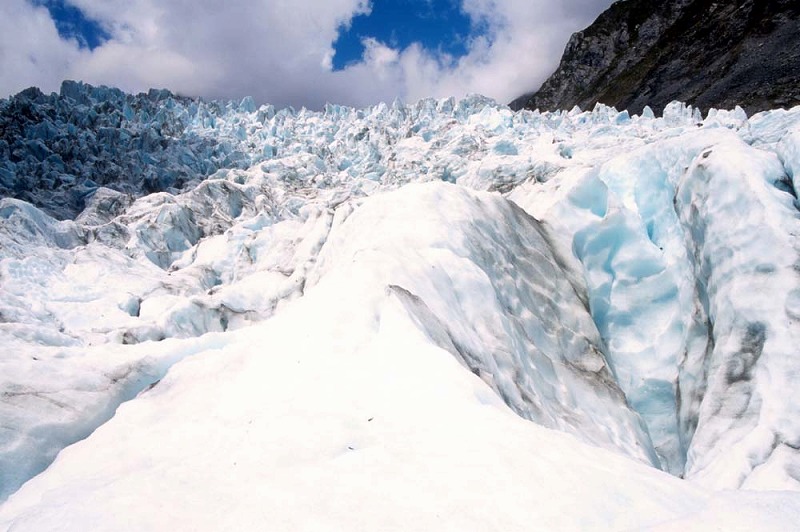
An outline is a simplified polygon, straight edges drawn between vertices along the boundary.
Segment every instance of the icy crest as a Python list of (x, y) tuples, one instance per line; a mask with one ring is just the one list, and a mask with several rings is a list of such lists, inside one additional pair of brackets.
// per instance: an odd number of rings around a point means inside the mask
[[(747, 117), (742, 110), (712, 111), (705, 118), (689, 106), (673, 102), (658, 117), (648, 108), (638, 117), (599, 104), (590, 112), (514, 112), (480, 96), (353, 109), (330, 104), (320, 112), (190, 100), (160, 90), (133, 97), (112, 89), (66, 82), (57, 96), (30, 90), (0, 104), (0, 184), (9, 196), (0, 201), (0, 339), (7, 349), (0, 363), (0, 498), (36, 477), (0, 508), (0, 523), (34, 529), (56, 521), (47, 508), (72, 507), (76, 526), (102, 517), (94, 513), (158, 473), (128, 434), (142, 429), (168, 462), (184, 455), (169, 426), (193, 433), (192, 414), (214, 412), (198, 424), (190, 460), (206, 461), (231, 441), (204, 440), (220, 423), (234, 433), (254, 419), (271, 426), (291, 417), (322, 425), (332, 444), (306, 448), (325, 474), (340, 479), (341, 450), (374, 449), (364, 460), (376, 475), (392, 460), (409, 460), (390, 440), (418, 442), (420, 471), (434, 463), (444, 450), (419, 438), (419, 431), (449, 441), (422, 410), (440, 400), (432, 410), (484, 453), (497, 452), (497, 440), (470, 432), (468, 415), (518, 434), (507, 411), (578, 439), (560, 440), (566, 461), (583, 464), (612, 497), (630, 497), (647, 521), (596, 521), (609, 526), (647, 526), (695, 512), (710, 488), (799, 489), (800, 485), (800, 411), (786, 391), (800, 386), (800, 294), (797, 191), (800, 168), (800, 108)], [(609, 489), (607, 473), (588, 465), (589, 443), (691, 480), (688, 485), (630, 464), (631, 482)], [(84, 472), (85, 456), (114, 442), (126, 461), (143, 465), (138, 472), (119, 471), (110, 454)], [(389, 420), (377, 437), (351, 415), (377, 418), (372, 405), (380, 405)], [(214, 373), (219, 405), (192, 381)], [(195, 473), (176, 465), (164, 480), (175, 488)], [(713, 503), (748, 511), (759, 504), (744, 496)], [(671, 505), (637, 498), (640, 480)], [(257, 432), (257, 448), (285, 452), (266, 432)], [(516, 476), (510, 462), (501, 462), (492, 481)], [(102, 498), (103, 504), (80, 505), (70, 495)], [(278, 467), (240, 456), (253, 469)], [(580, 526), (580, 521), (554, 520), (554, 527)], [(275, 408), (267, 414), (252, 409), (264, 401)], [(119, 492), (97, 488), (113, 478)], [(555, 443), (552, 433), (538, 432), (536, 438)]]

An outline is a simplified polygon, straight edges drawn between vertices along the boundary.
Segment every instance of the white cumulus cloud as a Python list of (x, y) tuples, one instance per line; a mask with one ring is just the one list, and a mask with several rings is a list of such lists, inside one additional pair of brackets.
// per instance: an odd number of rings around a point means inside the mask
[(65, 0), (107, 31), (110, 39), (92, 51), (80, 46), (77, 40), (61, 38), (47, 10), (27, 0), (3, 0), (0, 6), (0, 98), (36, 84), (45, 91), (56, 90), (64, 78), (115, 86), (133, 92), (161, 86), (186, 95), (237, 99), (250, 94), (260, 102), (318, 108), (327, 101), (359, 106), (400, 98), (410, 102), (423, 97), (462, 96), (475, 91), (505, 102), (538, 86), (556, 66), (569, 34), (588, 25), (612, 0), (462, 0), (462, 9), (482, 31), (469, 39), (465, 57), (453, 58), (415, 44), (399, 50), (373, 36), (364, 37), (365, 52), (361, 60), (339, 71), (332, 71), (333, 43), (356, 15), (370, 13), (370, 0)]

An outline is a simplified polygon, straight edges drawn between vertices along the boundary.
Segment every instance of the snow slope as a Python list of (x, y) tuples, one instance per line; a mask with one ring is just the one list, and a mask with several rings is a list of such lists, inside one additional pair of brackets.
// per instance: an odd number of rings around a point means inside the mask
[[(797, 402), (784, 392), (798, 386), (800, 317), (796, 167), (800, 108), (747, 117), (740, 111), (713, 111), (704, 119), (682, 104), (671, 104), (658, 119), (647, 108), (641, 117), (599, 106), (593, 112), (517, 113), (478, 97), (356, 110), (332, 106), (319, 113), (211, 103), (213, 120), (187, 122), (195, 134), (219, 142), (235, 130), (245, 158), (179, 190), (146, 195), (145, 189), (88, 187), (84, 210), (74, 220), (58, 221), (23, 200), (0, 199), (0, 387), (0, 509), (0, 529), (243, 529), (267, 526), (280, 529), (530, 529), (532, 522), (551, 529), (733, 527), (755, 523), (764, 529), (783, 529), (800, 515), (800, 419)], [(79, 84), (72, 100), (103, 97), (104, 91)], [(164, 110), (198, 107), (163, 94)]]

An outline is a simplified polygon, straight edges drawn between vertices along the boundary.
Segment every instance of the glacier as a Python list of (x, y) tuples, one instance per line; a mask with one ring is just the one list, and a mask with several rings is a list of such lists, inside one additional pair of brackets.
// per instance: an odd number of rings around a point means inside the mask
[(481, 96), (354, 109), (330, 104), (320, 112), (257, 106), (252, 102), (204, 102), (157, 91), (135, 95), (67, 81), (58, 95), (29, 90), (0, 103), (0, 342), (0, 526), (1, 530), (282, 529), (530, 529), (532, 523), (546, 529), (784, 529), (800, 517), (800, 405), (790, 393), (800, 382), (800, 204), (800, 107), (748, 116), (740, 109), (700, 111), (674, 101), (658, 117), (647, 107), (640, 117), (598, 104), (592, 111), (516, 112)]

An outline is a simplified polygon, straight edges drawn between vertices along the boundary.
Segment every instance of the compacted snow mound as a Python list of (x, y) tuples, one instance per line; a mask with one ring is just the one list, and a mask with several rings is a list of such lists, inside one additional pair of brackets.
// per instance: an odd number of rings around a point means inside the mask
[[(67, 83), (59, 96), (27, 92), (0, 104), (0, 178), (18, 197), (0, 199), (0, 495), (0, 522), (6, 529), (107, 529), (234, 528), (456, 529), (609, 528), (685, 529), (690, 522), (723, 526), (744, 523), (777, 530), (797, 521), (799, 500), (792, 493), (711, 492), (715, 489), (799, 490), (800, 412), (790, 393), (800, 373), (797, 160), (800, 108), (747, 117), (741, 110), (700, 113), (675, 102), (658, 119), (647, 109), (640, 117), (599, 105), (592, 112), (516, 113), (480, 96), (358, 109), (330, 106), (320, 112), (192, 101), (157, 91), (134, 97), (113, 90)], [(127, 181), (95, 180), (88, 174), (130, 165), (142, 163)], [(78, 135), (83, 155), (58, 164), (62, 135)]]
[(548, 243), (546, 229), (516, 206), (497, 196), (473, 193), (461, 187), (434, 183), (408, 186), (399, 191), (372, 197), (330, 233), (310, 283), (345, 270), (359, 280), (359, 291), (370, 287), (376, 294), (386, 290), (394, 294), (433, 341), (453, 354), (457, 359), (494, 389), (515, 412), (540, 424), (573, 433), (583, 440), (623, 452), (648, 463), (658, 461), (637, 415), (631, 412), (605, 361), (604, 347), (585, 303), (585, 288), (582, 280), (574, 279)]

